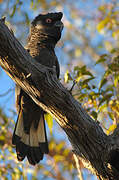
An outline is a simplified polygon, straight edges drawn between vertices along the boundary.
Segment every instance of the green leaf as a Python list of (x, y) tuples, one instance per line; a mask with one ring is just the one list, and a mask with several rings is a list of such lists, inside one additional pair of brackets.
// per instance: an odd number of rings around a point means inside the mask
[(100, 81), (99, 90), (107, 83), (107, 79), (105, 78), (104, 78)]
[(99, 106), (106, 101), (108, 102), (111, 98), (113, 95), (114, 94), (110, 93), (106, 95), (99, 101)]
[(107, 66), (109, 66), (109, 70), (110, 69), (114, 72), (119, 72), (119, 64), (117, 63), (112, 63)]
[(83, 75), (87, 75), (93, 77), (94, 78), (92, 73), (90, 71), (86, 70), (82, 72)]
[(59, 162), (64, 161), (64, 159), (65, 157), (61, 155), (58, 154), (54, 156), (53, 157), (55, 161), (55, 162)]
[(25, 16), (27, 26), (28, 24), (29, 26), (30, 20), (28, 14), (25, 12), (24, 14)]
[(77, 57), (81, 56), (82, 52), (79, 48), (76, 48), (75, 53), (76, 58)]
[(68, 83), (69, 80), (73, 80), (68, 70), (66, 70), (64, 77), (64, 82), (67, 83)]
[(105, 72), (103, 77), (107, 78), (112, 72), (110, 69), (107, 69)]
[(114, 92), (114, 86), (112, 85), (108, 85), (107, 87), (106, 85), (106, 89), (105, 92), (110, 92), (108, 91)]
[(77, 66), (74, 67), (74, 71), (77, 71), (77, 74), (78, 76), (84, 74), (82, 73), (86, 71), (86, 66), (85, 65), (81, 67)]
[(85, 80), (81, 83), (86, 84), (90, 81), (94, 79), (96, 77), (93, 77), (85, 79)]
[(97, 112), (93, 111), (92, 110), (91, 115), (95, 120), (97, 120)]
[(48, 113), (45, 114), (45, 119), (47, 123), (51, 134), (52, 134), (53, 124), (53, 117)]
[(117, 48), (113, 48), (111, 51), (112, 55), (113, 54), (119, 51), (119, 49)]
[(34, 1), (32, 0), (31, 0), (30, 7), (33, 8)]
[(0, 141), (4, 141), (5, 139), (5, 135), (0, 135)]
[(102, 33), (100, 32), (105, 28), (108, 23), (109, 23), (110, 19), (111, 18), (107, 17), (105, 19), (100, 22), (97, 26), (97, 27), (98, 32)]
[[(102, 63), (104, 63), (107, 59), (105, 57), (104, 55), (104, 57), (100, 57), (96, 62), (95, 65)], [(107, 55), (106, 54), (106, 56), (107, 56)]]
[(86, 71), (86, 65), (85, 65), (81, 67), (80, 70), (82, 71)]
[(80, 101), (85, 99), (88, 95), (86, 94), (80, 93), (82, 94), (78, 96), (78, 98)]
[(89, 85), (85, 83), (86, 84), (81, 84), (81, 88), (84, 89), (90, 90), (91, 89), (90, 85)]
[(107, 131), (107, 135), (108, 135), (114, 131), (117, 126), (116, 124), (112, 124)]
[(114, 79), (114, 84), (115, 88), (118, 88), (119, 82), (119, 74), (115, 74)]
[(78, 76), (75, 80), (76, 84), (77, 83), (81, 80), (79, 79), (82, 79), (82, 76)]
[(114, 113), (110, 112), (108, 112), (109, 117), (113, 120), (114, 120)]
[(80, 69), (80, 67), (79, 66), (75, 66), (74, 69), (74, 71), (79, 71)]
[(65, 148), (63, 152), (64, 157), (65, 156), (69, 156), (68, 155), (70, 152), (70, 150)]
[(107, 11), (106, 10), (105, 5), (100, 5), (98, 9), (103, 12)]
[(104, 104), (99, 107), (99, 112), (107, 112), (108, 111), (107, 106), (107, 104)]
[(56, 150), (59, 152), (61, 151), (61, 148), (62, 150), (65, 145), (65, 143), (66, 142), (62, 141), (56, 146)]
[(13, 10), (10, 16), (12, 18), (14, 15), (16, 11), (16, 5), (17, 7), (16, 3), (13, 7)]

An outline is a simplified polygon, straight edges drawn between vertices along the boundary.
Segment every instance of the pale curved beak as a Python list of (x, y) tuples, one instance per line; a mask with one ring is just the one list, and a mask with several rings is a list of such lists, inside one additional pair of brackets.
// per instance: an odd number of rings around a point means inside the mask
[(62, 31), (64, 27), (63, 23), (61, 21), (57, 21), (54, 25), (56, 25), (54, 26), (60, 28), (60, 31)]

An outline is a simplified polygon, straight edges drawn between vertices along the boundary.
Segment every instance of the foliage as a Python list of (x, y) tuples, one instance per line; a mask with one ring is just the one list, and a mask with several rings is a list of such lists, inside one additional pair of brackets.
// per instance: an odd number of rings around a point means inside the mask
[[(119, 41), (119, 32), (118, 28), (119, 22), (119, 16), (118, 1), (114, 0), (100, 2), (83, 0), (77, 1), (63, 0), (59, 1), (49, 0), (30, 0), (26, 1), (20, 0), (4, 1), (0, 0), (0, 16), (7, 16), (7, 23), (13, 30), (18, 39), (25, 45), (30, 22), (39, 12), (50, 11), (63, 11), (64, 15), (63, 21), (65, 25), (65, 27), (61, 43), (59, 43), (60, 48), (56, 47), (56, 51), (59, 57), (62, 71), (61, 78), (62, 82), (69, 90), (74, 83), (75, 85), (72, 91), (73, 96), (77, 99), (96, 121), (98, 121), (108, 135), (113, 132), (119, 119), (119, 51), (118, 47)], [(10, 118), (1, 108), (0, 110), (0, 160), (0, 175), (4, 179), (60, 179), (76, 179), (76, 173), (75, 163), (69, 148), (65, 142), (67, 140), (60, 138), (62, 131), (54, 138), (54, 130), (57, 134), (57, 126), (53, 127), (53, 119), (48, 115), (46, 115), (48, 125), (51, 133), (51, 137), (49, 141), (50, 153), (42, 163), (35, 167), (31, 167), (26, 160), (22, 163), (17, 163), (15, 152), (11, 144), (11, 138), (13, 130), (15, 116), (14, 118)], [(80, 164), (82, 169), (83, 170), (82, 164)]]
[[(97, 88), (95, 81), (96, 77), (94, 77), (92, 73), (88, 70), (87, 70), (86, 66), (78, 67), (76, 66), (73, 71), (72, 75), (70, 74), (68, 75), (67, 82), (76, 80), (77, 86), (74, 90), (74, 96), (81, 102), (84, 107), (90, 114), (96, 120), (100, 121), (100, 122), (106, 130), (106, 127), (104, 127), (104, 120), (109, 120), (113, 121), (114, 125), (115, 126), (111, 126), (108, 130), (108, 134), (114, 130), (114, 128), (118, 122), (119, 116), (119, 65), (119, 58), (118, 56), (114, 57), (113, 50), (112, 53), (111, 53), (107, 55), (105, 54), (101, 56), (100, 57), (97, 61), (95, 65), (97, 66), (97, 64), (102, 64), (106, 66), (104, 74), (102, 74), (101, 79), (98, 84), (100, 85)], [(67, 72), (66, 72), (64, 78), (65, 76), (65, 83), (66, 81), (66, 76)], [(70, 77), (73, 76), (73, 78)]]

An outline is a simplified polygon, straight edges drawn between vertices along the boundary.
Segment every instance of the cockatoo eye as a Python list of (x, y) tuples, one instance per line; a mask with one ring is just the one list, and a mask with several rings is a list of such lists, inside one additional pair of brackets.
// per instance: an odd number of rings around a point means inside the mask
[(52, 19), (48, 18), (46, 19), (46, 23), (51, 23), (52, 21)]

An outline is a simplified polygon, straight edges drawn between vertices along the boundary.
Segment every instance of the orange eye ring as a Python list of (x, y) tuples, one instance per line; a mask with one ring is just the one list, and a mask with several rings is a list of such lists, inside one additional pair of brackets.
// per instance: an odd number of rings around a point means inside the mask
[(46, 19), (46, 23), (51, 23), (52, 21), (52, 19), (48, 18)]

